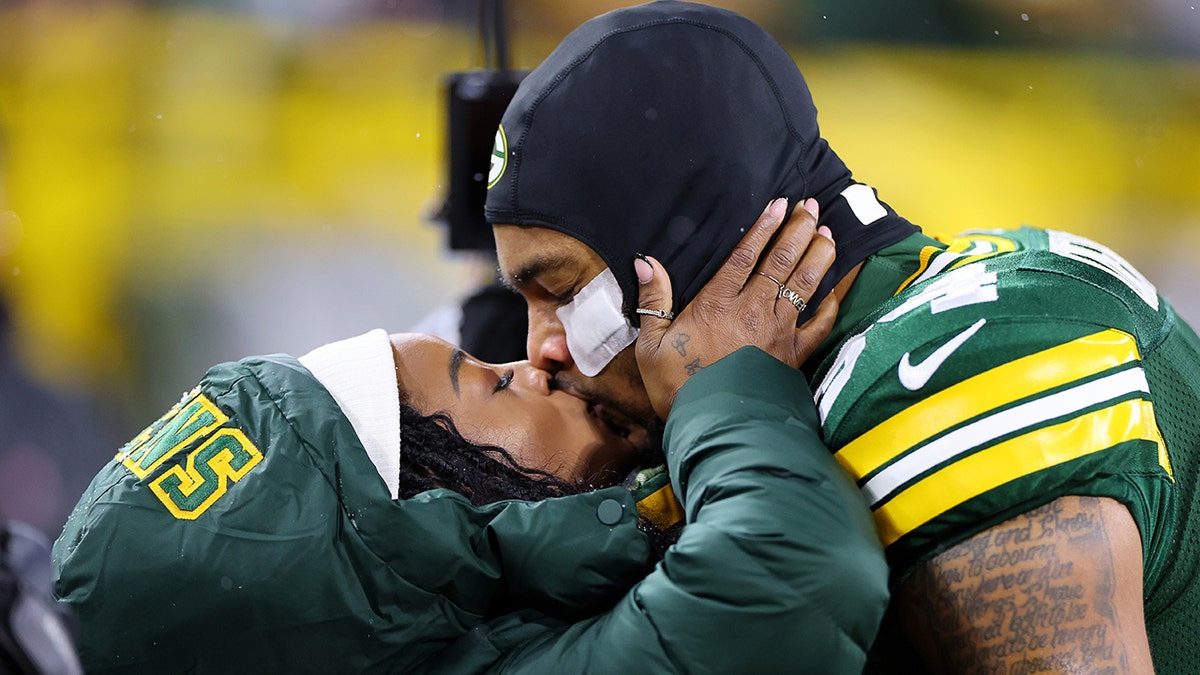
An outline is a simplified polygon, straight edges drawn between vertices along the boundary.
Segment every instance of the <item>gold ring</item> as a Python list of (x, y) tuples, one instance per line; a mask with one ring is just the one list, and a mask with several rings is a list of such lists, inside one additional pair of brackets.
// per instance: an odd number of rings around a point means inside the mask
[(782, 282), (770, 275), (766, 273), (756, 271), (753, 273), (763, 276), (771, 281), (775, 284), (782, 289), (784, 286)]
[(781, 286), (778, 297), (784, 298), (791, 302), (796, 308), (798, 312), (803, 312), (806, 307), (806, 302), (798, 293), (787, 287)]
[(761, 272), (754, 272), (754, 273), (765, 277), (775, 283), (779, 288), (777, 298), (784, 298), (793, 304), (799, 312), (803, 312), (806, 307), (806, 301), (795, 291), (787, 287), (781, 282), (769, 274)]

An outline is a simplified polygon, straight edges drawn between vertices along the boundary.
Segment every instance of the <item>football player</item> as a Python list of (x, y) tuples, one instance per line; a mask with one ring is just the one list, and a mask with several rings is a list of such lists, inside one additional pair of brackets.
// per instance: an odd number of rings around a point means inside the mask
[[(837, 243), (837, 261), (813, 297), (801, 297), (793, 280), (756, 275), (747, 284), (779, 286), (773, 302), (813, 306), (831, 292), (841, 299), (835, 331), (804, 368), (814, 387), (825, 441), (871, 509), (889, 561), (894, 598), (870, 668), (882, 672), (1195, 672), (1195, 635), (1200, 623), (1200, 513), (1195, 505), (1200, 439), (1200, 340), (1147, 279), (1109, 249), (1072, 234), (1036, 229), (975, 233), (949, 241), (928, 237), (857, 180), (820, 135), (812, 95), (790, 55), (756, 24), (726, 10), (667, 0), (604, 14), (573, 31), (521, 85), (497, 133), (485, 215), (494, 227), (502, 276), (527, 299), (529, 323), (528, 352), (534, 364), (555, 372), (557, 381), (642, 421), (656, 416), (638, 376), (633, 340), (639, 330), (662, 330), (670, 318), (644, 312), (647, 286), (665, 311), (680, 311), (727, 258), (767, 198), (814, 198)], [(672, 340), (689, 373), (710, 365), (689, 357), (688, 334)], [(873, 103), (885, 115), (886, 98)]]

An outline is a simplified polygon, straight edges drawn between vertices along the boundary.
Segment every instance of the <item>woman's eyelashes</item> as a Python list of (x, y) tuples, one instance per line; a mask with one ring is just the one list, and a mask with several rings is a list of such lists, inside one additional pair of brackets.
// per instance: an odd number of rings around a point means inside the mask
[(515, 373), (514, 369), (509, 369), (501, 375), (494, 388), (492, 393), (497, 393), (507, 388), (511, 383), (514, 377)]

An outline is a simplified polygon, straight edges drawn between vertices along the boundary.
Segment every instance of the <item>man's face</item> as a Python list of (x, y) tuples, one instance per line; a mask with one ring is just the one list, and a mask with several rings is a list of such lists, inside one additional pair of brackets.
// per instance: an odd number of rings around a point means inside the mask
[(650, 404), (637, 367), (633, 346), (626, 348), (595, 376), (588, 378), (581, 373), (568, 349), (565, 329), (555, 310), (571, 301), (578, 292), (607, 267), (600, 256), (588, 247), (570, 236), (542, 227), (500, 225), (493, 227), (502, 279), (524, 297), (528, 308), (527, 354), (533, 365), (553, 373), (559, 384), (600, 404), (621, 423), (628, 421), (642, 426), (655, 438), (661, 430), (661, 425)]

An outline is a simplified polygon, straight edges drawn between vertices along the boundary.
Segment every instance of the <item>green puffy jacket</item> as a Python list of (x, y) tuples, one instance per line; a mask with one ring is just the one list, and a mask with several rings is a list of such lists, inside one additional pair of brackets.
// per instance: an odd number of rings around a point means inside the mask
[(646, 537), (638, 530), (635, 497), (621, 486), (537, 503), (505, 502), (477, 508), (455, 493), (438, 489), (407, 500), (393, 500), (343, 414), (325, 389), (291, 356), (260, 357), (214, 367), (189, 396), (119, 452), (91, 483), (54, 548), (56, 591), (81, 619), (81, 654), (89, 672), (624, 672), (859, 672), (886, 605), (886, 569), (875, 532), (859, 495), (820, 442), (810, 394), (802, 376), (757, 350), (745, 349), (698, 373), (680, 392), (665, 433), (669, 467), (689, 521), (679, 541), (655, 566)]

